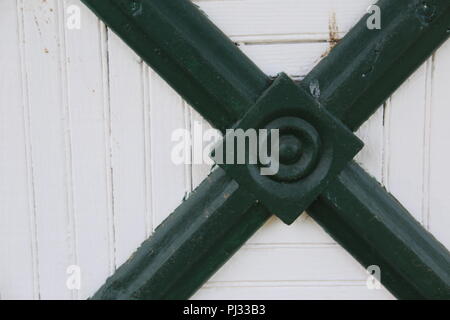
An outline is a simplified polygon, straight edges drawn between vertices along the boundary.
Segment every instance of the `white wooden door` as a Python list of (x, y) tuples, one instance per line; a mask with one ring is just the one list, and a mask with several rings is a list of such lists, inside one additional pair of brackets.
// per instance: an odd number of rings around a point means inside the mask
[[(172, 146), (171, 133), (181, 127), (191, 131), (196, 122), (206, 124), (179, 96), (77, 0), (0, 0), (0, 7), (0, 217), (0, 294), (2, 299), (86, 299), (116, 270), (164, 218), (169, 215), (209, 172), (208, 165), (174, 165), (170, 158)], [(448, 191), (450, 152), (450, 89), (450, 42), (431, 57), (357, 133), (367, 144), (357, 160), (408, 208), (410, 212), (446, 246), (450, 248), (450, 205)], [(393, 299), (385, 289), (369, 290), (366, 285), (367, 274), (361, 266), (305, 214), (289, 228), (273, 217), (193, 298), (200, 299)], [(298, 80), (304, 77), (329, 49), (332, 41), (341, 38), (364, 13), (373, 0), (196, 0), (196, 4), (252, 59), (268, 74), (275, 75), (282, 70)], [(81, 26), (72, 30), (66, 26), (73, 4), (81, 9)], [(81, 289), (69, 289), (66, 282), (77, 267), (81, 272)]]

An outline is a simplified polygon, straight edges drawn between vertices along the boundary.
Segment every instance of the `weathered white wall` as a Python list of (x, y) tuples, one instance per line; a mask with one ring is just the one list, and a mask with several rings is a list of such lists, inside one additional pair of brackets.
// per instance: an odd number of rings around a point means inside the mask
[[(0, 210), (0, 293), (2, 299), (82, 299), (92, 294), (104, 281), (209, 172), (206, 166), (174, 166), (170, 160), (170, 134), (176, 128), (189, 128), (200, 117), (87, 9), (77, 0), (0, 0), (0, 9)], [(372, 118), (358, 133), (367, 144), (359, 157), (360, 163), (403, 203), (426, 228), (448, 247), (450, 221), (448, 191), (450, 152), (450, 89), (450, 45), (448, 41)], [(248, 244), (198, 292), (195, 298), (374, 299), (393, 298), (386, 290), (368, 290), (365, 285), (366, 272), (305, 214), (290, 228), (274, 218), (250, 240)], [(364, 12), (372, 0), (197, 0), (197, 4), (266, 72), (272, 75), (284, 70), (297, 79), (303, 77), (328, 49), (330, 33), (342, 37)], [(65, 9), (72, 3), (82, 8), (82, 25), (80, 30), (67, 30)], [(66, 268), (71, 265), (81, 266), (83, 288), (71, 291), (66, 288)]]

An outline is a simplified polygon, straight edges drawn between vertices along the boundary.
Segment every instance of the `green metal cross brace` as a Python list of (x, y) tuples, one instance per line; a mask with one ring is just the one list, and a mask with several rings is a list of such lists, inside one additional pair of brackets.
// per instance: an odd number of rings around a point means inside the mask
[[(317, 127), (325, 126), (326, 131), (319, 130), (319, 135), (332, 150), (336, 147), (327, 136), (326, 130), (338, 127), (341, 137), (353, 145), (340, 164), (327, 166), (324, 175), (317, 178), (308, 190), (301, 182), (292, 185), (288, 208), (280, 207), (275, 198), (268, 202), (257, 178), (244, 180), (231, 169), (217, 169), (157, 228), (155, 232), (95, 295), (93, 299), (187, 299), (242, 246), (271, 216), (268, 207), (277, 210), (280, 218), (289, 223), (301, 212), (292, 209), (307, 207), (307, 211), (320, 225), (364, 266), (376, 264), (382, 269), (382, 283), (397, 297), (403, 299), (450, 299), (450, 256), (447, 250), (413, 219), (408, 212), (372, 178), (354, 162), (348, 162), (358, 149), (358, 143), (347, 130), (356, 130), (431, 54), (450, 36), (450, 0), (381, 0), (376, 4), (382, 9), (382, 30), (368, 30), (365, 16), (295, 89), (283, 75), (274, 82), (260, 70), (188, 0), (81, 0), (91, 9), (182, 96), (214, 126), (223, 132), (228, 128), (253, 125), (252, 110), (262, 105), (270, 109), (270, 98), (274, 90), (280, 89), (278, 96), (285, 92), (291, 103), (282, 104), (283, 116), (305, 116)], [(314, 108), (324, 109), (320, 119), (328, 119), (325, 124), (308, 115)], [(298, 111), (296, 101), (301, 101), (310, 111)], [(277, 120), (280, 114), (269, 114), (270, 120)]]

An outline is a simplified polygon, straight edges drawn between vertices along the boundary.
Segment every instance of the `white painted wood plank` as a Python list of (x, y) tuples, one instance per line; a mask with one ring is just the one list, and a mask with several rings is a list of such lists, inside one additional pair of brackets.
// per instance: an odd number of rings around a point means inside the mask
[(295, 299), (343, 299), (391, 299), (395, 298), (384, 288), (377, 290), (369, 290), (365, 285), (367, 278), (367, 273), (345, 250), (337, 245), (246, 245), (210, 279), (193, 298), (198, 299), (231, 299), (229, 295), (234, 295), (235, 299), (243, 299), (251, 297), (253, 299)]
[(371, 0), (318, 0), (314, 1), (302, 0), (218, 0), (214, 1), (194, 1), (216, 25), (235, 41), (240, 41), (243, 36), (263, 36), (268, 40), (278, 35), (289, 35), (301, 38), (305, 36), (316, 39), (328, 39), (330, 16), (335, 15), (338, 32), (345, 33), (364, 15), (368, 6), (377, 1)]
[(210, 280), (206, 286), (219, 286), (223, 283), (234, 282), (239, 286), (249, 282), (255, 283), (264, 282), (284, 282), (286, 285), (292, 282), (307, 281), (367, 281), (367, 273), (345, 250), (337, 245), (246, 245), (221, 268)]
[(30, 131), (33, 166), (38, 247), (40, 294), (41, 299), (68, 299), (76, 296), (66, 288), (66, 271), (68, 266), (77, 264), (75, 240), (72, 194), (71, 185), (70, 147), (68, 140), (67, 97), (63, 84), (65, 73), (61, 57), (64, 51), (61, 40), (61, 17), (58, 17), (58, 1), (49, 0), (44, 2), (38, 1), (23, 1), (24, 10), (25, 52), (26, 71), (28, 80), (30, 113)]
[(172, 140), (172, 133), (178, 129), (187, 129), (186, 124), (187, 123), (185, 107), (181, 97), (160, 78), (156, 73), (152, 71), (150, 77), (150, 102), (151, 170), (152, 198), (153, 228), (155, 228), (176, 208), (187, 195), (190, 190), (190, 166), (183, 164), (176, 164), (171, 160), (172, 149), (175, 144)]
[(284, 72), (295, 78), (300, 78), (306, 76), (309, 71), (319, 62), (321, 58), (327, 51), (329, 47), (329, 43), (324, 42), (320, 43), (309, 43), (265, 44), (242, 45), (238, 47), (268, 75), (275, 76), (281, 72)]
[(429, 143), (430, 147), (429, 162), (429, 184), (428, 197), (429, 201), (425, 207), (425, 213), (429, 220), (429, 227), (431, 232), (448, 248), (450, 248), (450, 235), (449, 231), (450, 223), (450, 209), (449, 192), (450, 170), (449, 166), (450, 160), (450, 128), (449, 124), (450, 114), (450, 92), (449, 88), (450, 76), (450, 43), (448, 40), (445, 45), (437, 51), (435, 58), (435, 63), (432, 70), (432, 100), (430, 123), (427, 124), (430, 131)]
[(264, 244), (268, 245), (273, 244), (335, 244), (335, 242), (307, 213), (303, 213), (294, 223), (288, 226), (275, 216), (270, 219), (248, 242), (250, 244)]
[(147, 69), (143, 67), (140, 59), (114, 33), (110, 32), (108, 44), (109, 54), (110, 108), (111, 131), (110, 137), (112, 164), (111, 162), (114, 195), (113, 199), (116, 252), (117, 264), (118, 266), (125, 262), (141, 243), (145, 240), (149, 227), (146, 197), (145, 150), (144, 88), (143, 83), (145, 73)]
[(201, 145), (196, 145), (200, 142), (196, 139), (194, 139), (195, 134), (194, 131), (198, 130), (202, 130), (203, 134), (203, 138), (207, 138), (204, 136), (207, 130), (214, 130), (212, 127), (200, 114), (190, 107), (189, 106), (190, 118), (190, 130), (192, 139), (191, 154), (192, 164), (191, 168), (192, 172), (192, 188), (195, 189), (211, 172), (213, 165), (204, 162), (198, 163), (193, 159), (203, 159), (204, 154), (203, 153), (205, 149), (210, 145), (214, 138), (212, 138), (208, 141), (202, 141)]
[(209, 285), (204, 287), (195, 294), (192, 298), (194, 300), (248, 300), (249, 298), (253, 300), (392, 300), (396, 299), (384, 288), (378, 290), (374, 289), (368, 289), (364, 281), (301, 281), (297, 282), (293, 281), (287, 282), (273, 282), (223, 283), (219, 285)]
[(357, 130), (356, 135), (365, 143), (364, 147), (355, 158), (355, 161), (363, 167), (369, 174), (380, 182), (382, 181), (383, 165), (384, 132), (384, 126), (383, 124), (384, 110), (382, 106)]
[(427, 65), (424, 65), (407, 80), (394, 94), (387, 103), (385, 122), (386, 133), (385, 148), (385, 164), (384, 183), (386, 187), (408, 210), (417, 220), (422, 222), (423, 188), (424, 131), (426, 102)]
[(0, 51), (0, 258), (0, 299), (31, 299), (39, 297), (38, 287), (35, 232), (34, 215), (33, 183), (31, 173), (31, 164), (29, 160), (30, 145), (29, 136), (25, 128), (28, 119), (27, 114), (26, 89), (23, 85), (27, 76), (22, 73), (21, 48), (23, 36), (22, 24), (22, 12), (17, 10), (16, 1), (8, 0), (0, 2), (0, 10), (3, 14), (0, 23), (0, 35), (3, 45)]
[(107, 73), (105, 69), (106, 58), (105, 49), (105, 30), (96, 17), (85, 7), (80, 5), (79, 0), (64, 1), (65, 7), (60, 6), (58, 14), (62, 17), (70, 5), (77, 5), (81, 10), (82, 24), (80, 29), (72, 29), (64, 28), (65, 44), (65, 51), (62, 62), (67, 70), (67, 82), (63, 79), (55, 81), (62, 81), (61, 85), (67, 86), (67, 96), (70, 142), (70, 153), (72, 173), (73, 195), (73, 207), (76, 224), (77, 265), (81, 268), (81, 287), (77, 298), (83, 299), (87, 298), (94, 293), (114, 270), (114, 238), (112, 232), (112, 194), (109, 159), (110, 155), (109, 144), (109, 118), (105, 118), (105, 114), (108, 110), (108, 102)]

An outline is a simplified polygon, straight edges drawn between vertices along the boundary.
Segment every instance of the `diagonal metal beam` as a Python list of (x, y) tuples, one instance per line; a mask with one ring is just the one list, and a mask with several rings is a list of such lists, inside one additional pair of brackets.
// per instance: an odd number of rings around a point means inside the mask
[(364, 266), (376, 265), (380, 267), (382, 282), (396, 297), (404, 299), (450, 299), (450, 257), (448, 251), (419, 224), (395, 198), (386, 194), (386, 190), (373, 179), (368, 179), (366, 173), (355, 164), (351, 164), (341, 174), (315, 203), (308, 209), (308, 213)]
[[(270, 85), (270, 80), (188, 1), (182, 0), (165, 1), (161, 0), (110, 0), (106, 1), (82, 0), (92, 9), (147, 62), (211, 123), (222, 130), (232, 126)], [(270, 213), (250, 194), (218, 169), (156, 230), (155, 234), (140, 247), (134, 256), (114, 274), (93, 298), (99, 299), (137, 299), (188, 298), (270, 217)], [(367, 174), (355, 164), (350, 164), (307, 211), (363, 265), (377, 264), (382, 267), (382, 282), (399, 298), (450, 298), (449, 253)], [(383, 13), (383, 30), (369, 31), (366, 27), (364, 18), (300, 85), (307, 89), (314, 88), (318, 101), (354, 130), (447, 38), (450, 18), (450, 1), (429, 1), (385, 0), (378, 3)], [(377, 234), (389, 240), (389, 244), (377, 238)], [(403, 258), (408, 263), (397, 263)]]

